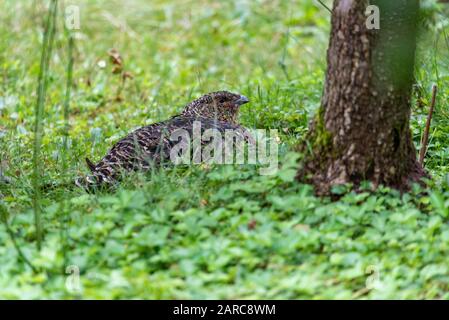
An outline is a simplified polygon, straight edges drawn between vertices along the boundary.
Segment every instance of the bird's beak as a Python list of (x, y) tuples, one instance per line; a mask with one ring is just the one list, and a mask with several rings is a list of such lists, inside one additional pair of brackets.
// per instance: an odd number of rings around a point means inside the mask
[(240, 106), (249, 102), (249, 99), (245, 96), (241, 95), (239, 99), (236, 102), (237, 105)]

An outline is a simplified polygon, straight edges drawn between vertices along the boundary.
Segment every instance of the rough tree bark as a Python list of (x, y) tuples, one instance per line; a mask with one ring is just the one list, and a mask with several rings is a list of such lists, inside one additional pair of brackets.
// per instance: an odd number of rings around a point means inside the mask
[[(311, 125), (307, 143), (301, 148), (305, 153), (305, 158), (298, 173), (298, 178), (313, 183), (318, 194), (328, 194), (333, 185), (352, 183), (357, 187), (364, 180), (372, 181), (375, 187), (381, 184), (403, 190), (426, 175), (416, 158), (416, 151), (412, 141), (409, 125), (416, 45), (419, 0), (335, 0), (332, 15), (332, 28), (327, 58), (328, 66), (324, 92), (320, 109)], [(366, 25), (367, 17), (366, 12), (368, 5), (376, 5), (380, 10), (380, 29), (369, 30)]]

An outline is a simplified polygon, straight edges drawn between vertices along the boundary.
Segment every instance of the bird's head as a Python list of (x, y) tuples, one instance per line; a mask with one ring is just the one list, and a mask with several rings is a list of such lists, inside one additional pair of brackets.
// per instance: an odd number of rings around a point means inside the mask
[(185, 116), (197, 116), (215, 119), (231, 123), (237, 123), (240, 106), (249, 102), (248, 98), (242, 95), (224, 91), (217, 91), (219, 92), (214, 92), (204, 95), (187, 105), (182, 113)]

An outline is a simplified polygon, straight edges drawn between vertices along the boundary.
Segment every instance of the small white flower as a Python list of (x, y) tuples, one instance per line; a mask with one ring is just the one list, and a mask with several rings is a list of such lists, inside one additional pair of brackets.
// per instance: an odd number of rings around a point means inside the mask
[(104, 69), (106, 66), (106, 61), (103, 60), (99, 60), (97, 64), (99, 68)]

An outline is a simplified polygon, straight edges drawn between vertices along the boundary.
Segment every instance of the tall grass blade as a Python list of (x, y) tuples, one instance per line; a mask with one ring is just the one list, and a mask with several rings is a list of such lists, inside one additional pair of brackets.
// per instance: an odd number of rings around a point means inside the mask
[[(63, 112), (64, 118), (63, 147), (61, 159), (62, 159), (62, 170), (64, 177), (64, 182), (66, 182), (68, 166), (68, 158), (69, 149), (68, 142), (70, 130), (70, 124), (69, 120), (70, 110), (70, 103), (73, 81), (74, 52), (74, 36), (72, 31), (65, 26), (65, 34), (68, 42), (67, 51), (67, 55), (68, 59), (66, 71), (66, 86)], [(67, 262), (67, 225), (65, 215), (66, 202), (62, 202), (60, 205), (61, 216), (60, 217), (60, 223), (61, 227), (60, 232), (63, 261), (63, 271), (64, 273)]]
[(68, 141), (70, 128), (69, 120), (71, 92), (73, 80), (73, 72), (74, 58), (73, 54), (74, 48), (74, 38), (72, 32), (66, 29), (66, 33), (68, 40), (68, 62), (66, 72), (66, 87), (64, 105), (64, 128), (63, 151), (63, 171), (65, 174), (68, 166), (67, 163)]
[(56, 21), (58, 0), (51, 0), (46, 22), (41, 56), (40, 69), (38, 78), (37, 99), (35, 110), (34, 141), (33, 156), (33, 171), (32, 182), (34, 194), (33, 195), (33, 204), (37, 243), (37, 247), (40, 251), (42, 239), (41, 206), (40, 207), (41, 194), (40, 188), (41, 172), (41, 147), (43, 131), (43, 117), (47, 87), (48, 85), (48, 74), (56, 28)]

